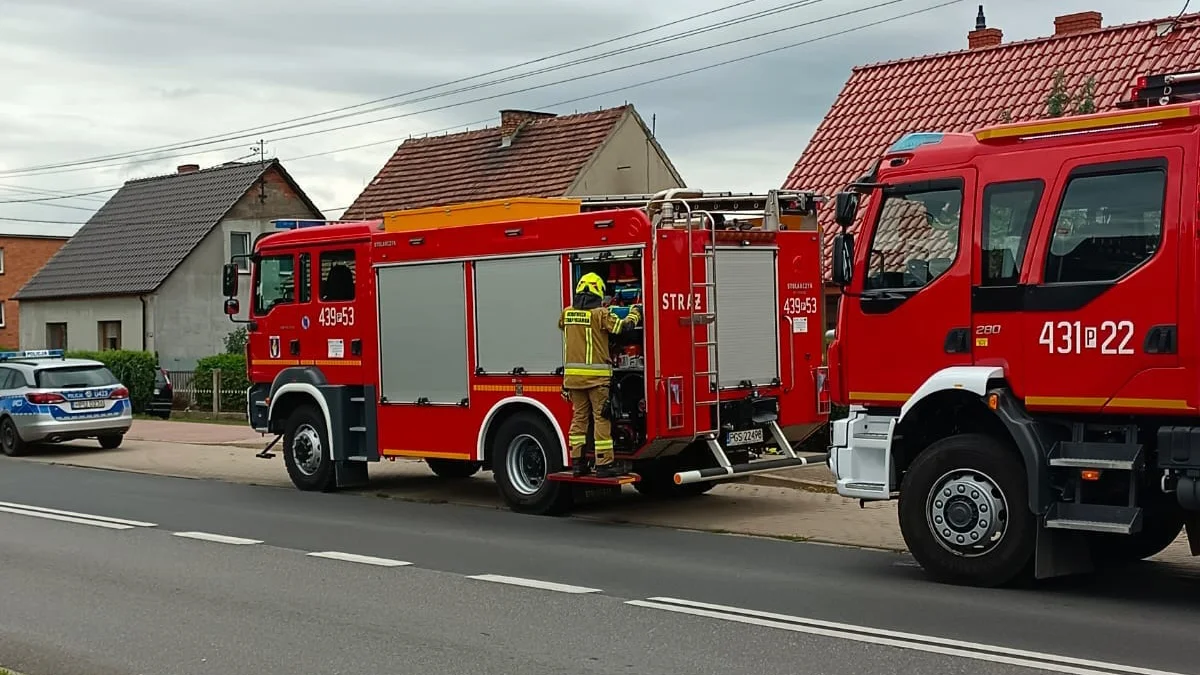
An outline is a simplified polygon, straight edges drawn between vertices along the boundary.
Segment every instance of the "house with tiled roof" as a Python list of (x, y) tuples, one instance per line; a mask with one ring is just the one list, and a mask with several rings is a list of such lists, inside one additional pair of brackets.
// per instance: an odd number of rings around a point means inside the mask
[[(243, 163), (231, 162), (203, 169), (194, 163), (178, 166), (176, 173), (126, 182), (14, 296), (21, 308), (20, 342), (23, 349), (107, 350), (112, 349), (146, 350), (157, 354), (162, 368), (188, 370), (198, 359), (224, 351), (223, 338), (235, 327), (223, 312), (222, 266), (234, 254), (248, 254), (256, 237), (273, 230), (272, 219), (324, 217), (278, 161)], [(240, 285), (242, 308), (249, 307), (248, 275)]]
[[(1046, 117), (1048, 100), (1058, 70), (1063, 74), (1067, 93), (1084, 92), (1092, 81), (1090, 98), (1098, 111), (1110, 110), (1129, 97), (1140, 75), (1194, 69), (1200, 61), (1200, 12), (1105, 27), (1100, 12), (1085, 12), (1055, 17), (1052, 35), (1005, 43), (1001, 29), (987, 25), (983, 5), (979, 6), (974, 28), (966, 34), (966, 48), (962, 50), (856, 67), (783, 184), (786, 189), (812, 189), (830, 196), (864, 173), (892, 142), (909, 132), (962, 132), (989, 125)], [(830, 280), (831, 241), (836, 229), (831, 208), (822, 210), (821, 224), (826, 234), (824, 261), (826, 280)], [(829, 285), (830, 308), (836, 307), (837, 288)], [(832, 323), (834, 312), (826, 313)]]
[(568, 115), (519, 110), (501, 110), (499, 126), (438, 136), (405, 140), (343, 215), (346, 220), (379, 218), (386, 212), (482, 200), (521, 197), (553, 197), (645, 193), (687, 186), (632, 104), (618, 107)]

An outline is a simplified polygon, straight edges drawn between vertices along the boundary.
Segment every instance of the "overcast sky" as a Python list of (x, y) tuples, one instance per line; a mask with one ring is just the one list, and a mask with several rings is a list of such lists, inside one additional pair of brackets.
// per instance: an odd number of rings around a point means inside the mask
[[(128, 0), (0, 0), (0, 232), (73, 232), (78, 225), (14, 222), (8, 219), (84, 222), (112, 191), (61, 200), (15, 203), (24, 200), (113, 189), (126, 180), (172, 172), (179, 163), (212, 164), (251, 157), (253, 143), (264, 138), (268, 157), (278, 157), (328, 217), (340, 215), (406, 136), (498, 124), (498, 109), (509, 107), (568, 113), (633, 102), (690, 186), (714, 190), (763, 191), (781, 184), (854, 65), (965, 48), (979, 1), (963, 0), (915, 16), (886, 20), (949, 0), (749, 0), (736, 7), (597, 48), (437, 89), (411, 93), (729, 6), (734, 0), (444, 0), (434, 2), (367, 0), (207, 0), (192, 3)], [(1184, 0), (992, 0), (984, 3), (989, 26), (1003, 29), (1005, 42), (1052, 34), (1054, 15), (1089, 10), (1102, 11), (1105, 25), (1175, 15)], [(229, 138), (239, 132), (387, 97), (389, 101), (340, 113), (344, 116), (387, 104), (394, 107), (319, 124)], [(138, 152), (217, 137), (202, 147), (153, 152), (72, 167), (31, 171), (34, 167)], [(655, 45), (503, 83), (495, 80), (650, 41)], [(793, 48), (641, 87), (631, 85), (806, 40)], [(678, 33), (793, 4), (791, 10), (665, 42)], [(790, 29), (644, 65), (634, 64), (781, 29)], [(351, 123), (354, 128), (315, 133)]]

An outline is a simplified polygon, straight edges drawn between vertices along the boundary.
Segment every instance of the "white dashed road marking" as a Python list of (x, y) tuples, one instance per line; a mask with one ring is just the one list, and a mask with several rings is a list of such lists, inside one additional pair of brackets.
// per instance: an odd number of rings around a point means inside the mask
[(0, 501), (0, 512), (15, 514), (86, 525), (118, 530), (132, 529), (136, 527), (156, 527), (154, 523), (143, 522), (48, 508)]
[(306, 554), (307, 556), (331, 559), (387, 567), (395, 567), (412, 565), (412, 563), (405, 561), (334, 551), (325, 551), (323, 552), (311, 552)]
[(238, 545), (243, 545), (262, 544), (262, 540), (243, 538), (210, 533), (190, 531), (191, 532), (178, 532), (172, 533), (176, 536), (219, 543)]
[(1181, 675), (1165, 671), (1096, 661), (936, 637), (819, 620), (665, 597), (654, 597), (647, 600), (625, 601), (630, 605), (765, 627), (900, 648), (1074, 675), (1115, 675), (1119, 673), (1142, 675)]
[(569, 585), (524, 578), (489, 574), (468, 576), (468, 578), (479, 580), (560, 592), (577, 594), (602, 592), (600, 589)]

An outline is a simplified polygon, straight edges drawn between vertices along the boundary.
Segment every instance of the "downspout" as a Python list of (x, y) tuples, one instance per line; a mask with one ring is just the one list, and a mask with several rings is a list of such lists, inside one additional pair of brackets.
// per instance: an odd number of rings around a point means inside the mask
[(138, 296), (142, 306), (141, 321), (141, 347), (142, 351), (148, 351), (147, 338), (147, 307), (145, 295), (140, 295)]

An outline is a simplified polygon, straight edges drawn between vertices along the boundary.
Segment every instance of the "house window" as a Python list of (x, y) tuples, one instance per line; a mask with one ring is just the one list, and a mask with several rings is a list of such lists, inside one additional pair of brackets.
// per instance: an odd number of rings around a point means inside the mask
[(1066, 187), (1056, 220), (1045, 265), (1045, 283), (1096, 282), (1115, 281), (1153, 257), (1161, 242), (1163, 214), (1167, 183), (1165, 162), (1145, 168), (1116, 167), (1113, 171), (1103, 171), (1101, 166), (1077, 170)]
[(320, 275), (321, 273), (319, 295), (321, 302), (343, 302), (355, 300), (355, 255), (353, 250), (323, 251), (319, 257)]
[(121, 321), (100, 321), (98, 325), (99, 338), (98, 342), (100, 351), (121, 349)]
[(60, 349), (65, 351), (67, 348), (67, 325), (64, 321), (63, 323), (46, 323), (46, 345), (47, 349)]
[[(231, 256), (247, 255), (250, 253), (251, 239), (251, 234), (247, 232), (239, 232), (235, 231), (230, 233), (230, 244)], [(236, 263), (240, 271), (245, 272), (249, 272), (250, 268), (250, 263), (248, 258), (237, 258)]]
[(4, 274), (5, 270), (5, 256), (4, 258), (5, 249), (2, 247), (0, 247), (0, 274)]
[(6, 327), (6, 322), (5, 301), (0, 300), (0, 328)]

